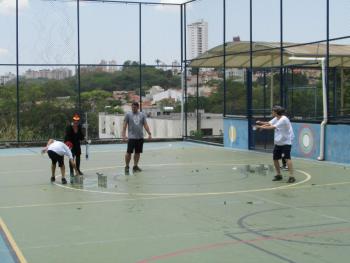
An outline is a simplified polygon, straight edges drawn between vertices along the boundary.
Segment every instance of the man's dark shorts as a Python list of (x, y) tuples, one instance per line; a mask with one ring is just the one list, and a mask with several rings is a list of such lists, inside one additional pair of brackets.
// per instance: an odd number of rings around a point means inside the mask
[(127, 153), (132, 154), (135, 150), (135, 153), (142, 153), (143, 149), (143, 147), (144, 139), (130, 139), (128, 140)]
[(282, 158), (282, 154), (283, 154), (285, 159), (291, 159), (291, 154), (290, 156), (291, 150), (291, 145), (276, 145), (274, 146), (273, 155), (273, 160), (278, 160)]
[(49, 157), (51, 160), (53, 165), (57, 165), (56, 164), (58, 161), (59, 167), (62, 167), (64, 164), (64, 156), (61, 156), (56, 153), (56, 152), (50, 150), (47, 152)]

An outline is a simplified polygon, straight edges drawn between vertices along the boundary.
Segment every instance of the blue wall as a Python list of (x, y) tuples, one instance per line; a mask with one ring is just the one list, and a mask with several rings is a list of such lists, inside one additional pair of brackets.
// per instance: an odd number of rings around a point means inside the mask
[[(326, 137), (325, 144), (325, 160), (342, 163), (350, 163), (350, 125), (340, 125), (342, 124), (335, 125), (327, 124), (325, 133)], [(292, 148), (292, 156), (314, 159), (315, 161), (320, 153), (319, 143), (320, 145), (320, 124), (300, 123), (292, 123), (295, 136)], [(236, 119), (224, 118), (224, 146), (230, 148), (245, 149), (249, 149), (248, 134), (248, 121), (245, 119)]]
[(350, 125), (343, 125), (339, 124), (337, 125), (327, 125), (326, 134), (326, 139), (325, 156), (326, 160), (337, 162), (346, 163), (350, 164)]

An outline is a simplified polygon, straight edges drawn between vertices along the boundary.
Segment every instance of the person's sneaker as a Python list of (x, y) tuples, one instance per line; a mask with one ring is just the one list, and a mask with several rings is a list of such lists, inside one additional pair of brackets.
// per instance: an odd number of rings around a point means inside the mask
[(275, 175), (277, 176), (273, 176), (275, 177), (271, 180), (274, 181), (279, 181), (283, 179), (284, 178), (280, 175)]
[(53, 176), (50, 178), (51, 182), (55, 182), (55, 176)]
[(295, 177), (289, 177), (288, 181), (286, 182), (289, 183), (294, 183), (296, 181)]
[(61, 180), (62, 184), (67, 184), (67, 182), (66, 178), (62, 178)]
[(125, 174), (129, 174), (129, 166), (125, 166)]
[(141, 169), (137, 166), (133, 166), (133, 172), (140, 172), (143, 170)]
[(78, 172), (79, 175), (84, 175), (83, 172), (82, 173), (79, 169)]

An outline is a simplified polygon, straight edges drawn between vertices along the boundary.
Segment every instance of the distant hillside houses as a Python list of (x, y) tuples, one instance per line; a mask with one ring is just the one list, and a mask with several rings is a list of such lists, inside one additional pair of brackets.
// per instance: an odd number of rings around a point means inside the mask
[(165, 99), (173, 99), (175, 102), (182, 101), (182, 94), (181, 90), (169, 89), (164, 91), (153, 95), (152, 98), (152, 104), (156, 104), (156, 103)]
[[(162, 88), (159, 86), (153, 86), (147, 93), (145, 99), (146, 100), (152, 101), (152, 104), (156, 104), (161, 101), (165, 99), (171, 99), (175, 101), (176, 102), (181, 102), (182, 100), (182, 90), (180, 89), (170, 89), (166, 90)], [(203, 86), (198, 88), (198, 95), (201, 96), (207, 97), (211, 95), (214, 90), (215, 92), (216, 88), (217, 87)], [(196, 96), (197, 94), (197, 88), (195, 87), (188, 87), (187, 90), (188, 95)]]
[(15, 79), (16, 77), (16, 75), (10, 72), (5, 74), (1, 76), (0, 77), (0, 85), (4, 85), (8, 82)]
[(24, 73), (24, 77), (28, 79), (51, 79), (60, 80), (72, 77), (72, 70), (71, 70), (67, 68), (58, 68), (56, 69), (45, 69), (35, 70), (29, 69)]

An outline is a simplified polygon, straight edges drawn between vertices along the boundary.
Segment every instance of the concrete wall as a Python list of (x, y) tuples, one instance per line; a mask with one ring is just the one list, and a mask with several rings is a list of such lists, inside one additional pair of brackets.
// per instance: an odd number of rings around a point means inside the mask
[[(325, 144), (325, 160), (337, 162), (342, 163), (350, 163), (350, 143), (349, 139), (350, 129), (350, 125), (345, 125), (337, 124), (339, 125), (327, 124), (325, 134), (326, 135)], [(313, 159), (317, 159), (320, 153), (320, 124), (297, 123), (293, 123), (293, 127), (295, 134), (295, 139), (293, 143), (292, 151), (292, 155), (299, 157), (309, 158)]]
[(350, 164), (350, 125), (343, 125), (339, 124), (337, 125), (328, 125), (326, 132), (326, 139), (325, 156), (326, 160)]
[[(170, 116), (169, 119), (163, 118), (147, 118), (147, 121), (151, 130), (153, 138), (182, 138), (181, 128), (181, 120), (178, 118), (172, 119)], [(121, 138), (121, 134), (124, 116), (119, 115), (115, 115), (99, 114), (99, 138), (102, 139)], [(223, 121), (222, 117), (215, 116), (209, 115), (204, 115), (201, 119), (201, 129), (211, 128), (213, 131), (213, 135), (223, 135)], [(196, 118), (189, 118), (187, 128), (189, 136), (191, 131), (195, 131), (197, 126)]]

